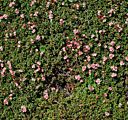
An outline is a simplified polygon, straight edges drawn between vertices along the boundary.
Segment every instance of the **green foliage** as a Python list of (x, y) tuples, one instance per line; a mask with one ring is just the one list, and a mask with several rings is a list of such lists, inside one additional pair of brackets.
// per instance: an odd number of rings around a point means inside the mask
[[(1, 0), (0, 4), (1, 8), (0, 15), (0, 68), (1, 75), (0, 78), (0, 120), (28, 119), (37, 120), (41, 119), (46, 120), (73, 120), (99, 120), (103, 119), (108, 120), (128, 119), (128, 80), (128, 70), (127, 66), (128, 62), (127, 40), (128, 26), (128, 13), (127, 6), (128, 2), (124, 0), (101, 0), (103, 1), (91, 0), (87, 1), (81, 0), (64, 0), (63, 2), (60, 0), (47, 2), (43, 0), (30, 1), (16, 0), (12, 3), (14, 1)], [(24, 113), (21, 107), (26, 106), (26, 110)]]

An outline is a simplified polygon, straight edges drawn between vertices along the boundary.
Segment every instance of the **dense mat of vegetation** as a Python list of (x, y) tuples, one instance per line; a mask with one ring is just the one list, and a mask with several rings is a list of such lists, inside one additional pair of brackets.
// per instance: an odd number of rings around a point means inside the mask
[(16, 120), (20, 119), (25, 120), (110, 120), (128, 120), (128, 4), (127, 0), (32, 0), (0, 0), (0, 73), (1, 71), (0, 80), (0, 120)]

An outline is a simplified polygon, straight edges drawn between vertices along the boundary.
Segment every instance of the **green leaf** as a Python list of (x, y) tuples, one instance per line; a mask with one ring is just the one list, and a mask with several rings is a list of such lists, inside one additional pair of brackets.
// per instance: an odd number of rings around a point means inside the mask
[(40, 50), (41, 52), (45, 52), (46, 46), (42, 45), (41, 47), (40, 45)]

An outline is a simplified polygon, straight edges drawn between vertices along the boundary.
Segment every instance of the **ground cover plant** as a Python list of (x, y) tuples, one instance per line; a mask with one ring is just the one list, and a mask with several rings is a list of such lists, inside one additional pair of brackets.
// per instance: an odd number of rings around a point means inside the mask
[(25, 0), (1, 0), (0, 3), (0, 79), (0, 120), (13, 120), (17, 119), (30, 120), (104, 120), (128, 120), (128, 44), (128, 0)]

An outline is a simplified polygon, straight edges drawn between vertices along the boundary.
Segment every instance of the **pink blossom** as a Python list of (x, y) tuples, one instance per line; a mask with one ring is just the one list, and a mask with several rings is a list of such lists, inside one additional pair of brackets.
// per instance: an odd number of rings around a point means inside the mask
[(104, 56), (103, 58), (103, 62), (107, 61), (107, 57)]
[(108, 87), (108, 90), (112, 91), (112, 87)]
[(112, 73), (111, 76), (113, 78), (117, 76), (117, 74), (116, 73)]
[(74, 29), (73, 31), (74, 35), (78, 34), (79, 32), (79, 30), (78, 29)]
[(64, 60), (65, 60), (69, 57), (67, 56), (68, 55), (64, 56)]
[(5, 76), (6, 68), (4, 67), (1, 72), (1, 76), (4, 77)]
[(5, 17), (2, 16), (0, 16), (0, 20), (1, 20)]
[(36, 64), (40, 66), (41, 64), (41, 62), (40, 61), (35, 62), (38, 63)]
[(88, 73), (90, 76), (92, 72), (92, 70), (89, 70)]
[(50, 9), (49, 13), (48, 17), (49, 15), (49, 19), (53, 19), (53, 14), (51, 10)]
[(5, 104), (3, 105), (8, 105), (8, 99), (6, 97), (3, 102)]
[(84, 52), (88, 52), (90, 49), (89, 45), (85, 45), (84, 47), (83, 45), (83, 50)]
[(111, 26), (115, 23), (111, 21), (110, 23), (109, 21), (109, 26)]
[(73, 42), (73, 43), (77, 50), (78, 49), (80, 48), (80, 43), (76, 41)]
[(111, 114), (109, 112), (105, 112), (105, 116), (109, 116)]
[(7, 19), (8, 17), (7, 13), (6, 15), (5, 13), (3, 16), (4, 19)]
[(112, 52), (114, 52), (114, 48), (113, 47), (109, 47), (109, 51)]
[(116, 46), (117, 51), (121, 46), (119, 44), (118, 46)]
[(35, 17), (37, 17), (39, 13), (37, 10), (34, 14)]
[(12, 70), (9, 70), (11, 75), (14, 76), (15, 74), (16, 73)]
[(98, 79), (97, 78), (95, 82), (99, 85), (101, 81), (99, 78)]
[(44, 75), (42, 75), (42, 81), (45, 81), (46, 80)]
[(81, 78), (81, 76), (79, 75), (75, 75), (75, 79), (80, 80)]
[(94, 87), (89, 85), (88, 88), (91, 92), (92, 91), (94, 90)]
[(7, 63), (9, 67), (9, 69), (12, 69), (11, 62), (9, 61), (7, 61)]
[(80, 56), (84, 53), (83, 52), (79, 50), (78, 53), (79, 57)]
[(92, 56), (95, 57), (97, 56), (97, 53), (92, 53)]
[(9, 97), (10, 100), (12, 100), (12, 98), (13, 94), (10, 94)]
[(27, 112), (27, 110), (26, 106), (22, 105), (24, 106), (21, 106), (21, 110), (23, 113)]
[(92, 58), (88, 55), (87, 57), (86, 55), (87, 58), (88, 63), (91, 59)]
[(125, 65), (124, 61), (120, 61), (120, 65), (122, 66)]
[(117, 71), (117, 67), (115, 66), (111, 66), (112, 71)]
[(24, 18), (24, 14), (21, 14), (20, 17), (23, 18)]
[(65, 52), (66, 51), (66, 47), (64, 47), (61, 49)]
[(87, 66), (89, 70), (91, 67), (91, 65), (89, 64)]
[(61, 24), (59, 25), (63, 25), (64, 21), (63, 19), (60, 19), (59, 23)]
[(15, 2), (10, 2), (9, 7), (13, 7), (15, 4)]
[(36, 40), (41, 40), (41, 39), (40, 35), (37, 35), (36, 38)]
[(113, 59), (114, 55), (115, 54), (109, 54), (109, 58), (112, 59)]
[(35, 4), (36, 0), (32, 0), (30, 4), (31, 7)]
[(97, 69), (99, 66), (99, 64), (91, 64), (91, 68), (93, 69)]
[(46, 89), (43, 93), (44, 100), (45, 98), (47, 100), (49, 96), (48, 95), (48, 91)]
[(46, 5), (47, 9), (50, 5), (50, 2), (47, 2)]
[(107, 97), (107, 93), (103, 93), (105, 94), (102, 96)]
[(82, 71), (84, 72), (86, 70), (86, 66), (82, 66)]
[(35, 33), (37, 31), (34, 29), (33, 28), (32, 33)]
[(113, 46), (115, 45), (115, 42), (113, 41), (111, 41), (110, 45)]
[(126, 55), (125, 60), (128, 61), (128, 56), (127, 57)]
[(15, 13), (18, 14), (19, 14), (19, 10), (17, 9), (15, 9)]

